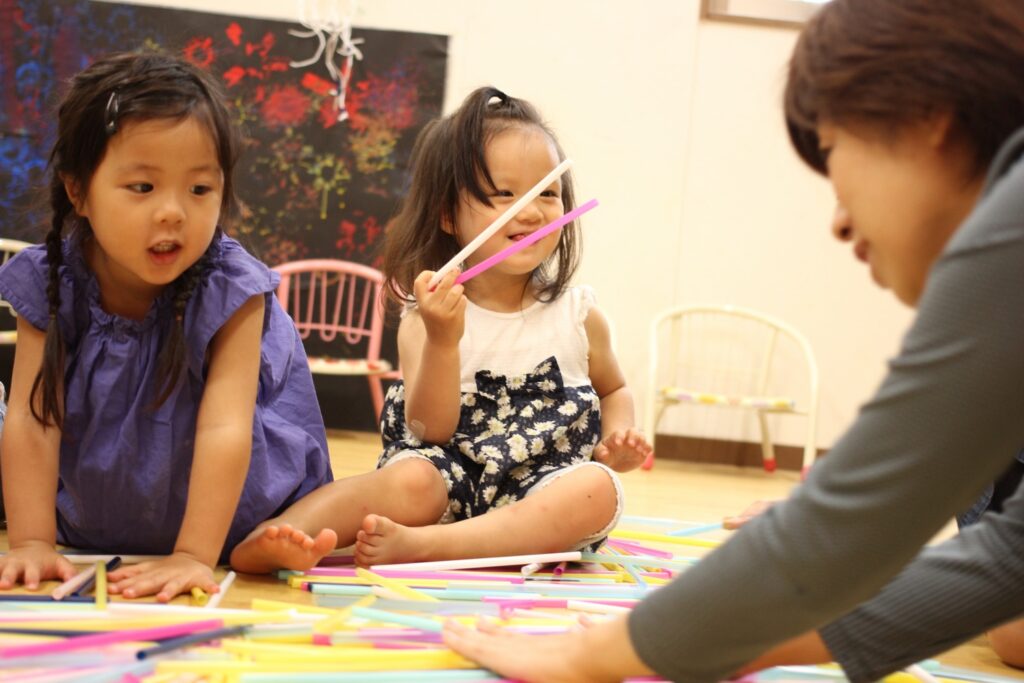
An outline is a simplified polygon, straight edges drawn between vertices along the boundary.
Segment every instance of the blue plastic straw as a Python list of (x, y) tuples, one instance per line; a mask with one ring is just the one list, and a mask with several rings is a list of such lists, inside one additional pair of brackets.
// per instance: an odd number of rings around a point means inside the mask
[(137, 661), (130, 664), (112, 667), (103, 672), (74, 678), (75, 683), (113, 683), (121, 680), (127, 676), (134, 676), (138, 677), (151, 674), (155, 670), (156, 662), (148, 661), (139, 662)]
[(631, 576), (637, 585), (642, 587), (646, 589), (648, 586), (647, 582), (643, 579), (637, 571), (629, 564), (624, 564), (620, 566)]
[(677, 527), (685, 525), (691, 525), (700, 524), (700, 522), (691, 522), (682, 520), (657, 517), (651, 517), (632, 515), (623, 515), (620, 519), (620, 523), (632, 523), (653, 525)]
[[(94, 574), (77, 589), (61, 601), (67, 601), (76, 596), (84, 596), (92, 589), (96, 581), (96, 575)], [(115, 556), (105, 562), (105, 569), (107, 573), (112, 572), (120, 566), (122, 559), (120, 556)]]
[(948, 678), (969, 681), (980, 683), (1020, 683), (1021, 678), (984, 673), (961, 668), (942, 665), (935, 667), (929, 666), (925, 666), (927, 671), (937, 677), (942, 678)]
[(351, 596), (360, 596), (369, 595), (372, 591), (372, 586), (356, 585), (350, 585), (327, 583), (322, 583), (308, 582), (308, 588), (309, 592), (323, 594)]
[(425, 631), (436, 632), (442, 632), (442, 624), (432, 619), (407, 615), (370, 608), (360, 607), (355, 607), (351, 610), (353, 615), (372, 620), (398, 624)]
[(183, 648), (194, 644), (205, 643), (216, 640), (244, 635), (249, 627), (243, 625), (204, 631), (183, 636), (164, 640), (158, 645), (136, 651), (136, 657), (141, 660)]
[[(322, 607), (347, 607), (352, 605), (355, 600), (345, 597), (320, 594), (315, 597), (315, 605)], [(466, 609), (472, 609), (474, 605), (479, 606), (482, 597), (490, 597), (491, 594), (461, 600), (445, 595), (440, 597), (455, 604), (466, 605)], [(509, 599), (539, 599), (543, 597), (540, 593), (534, 594), (522, 594), (510, 595)], [(423, 601), (419, 601), (417, 609), (421, 611), (431, 611), (430, 606), (439, 604)], [(379, 600), (373, 604), (383, 607), (383, 601)], [(439, 606), (444, 606), (443, 601)]]
[(95, 603), (95, 597), (85, 596), (69, 595), (61, 601), (56, 601), (49, 595), (9, 594), (0, 594), (0, 603), (7, 602), (29, 602), (59, 605), (63, 603), (68, 603), (72, 602), (77, 603), (83, 602), (88, 603)]
[[(445, 600), (475, 601), (487, 596), (495, 595), (497, 593), (509, 593), (518, 592), (507, 589), (468, 590), (452, 589), (438, 589), (416, 588), (418, 592)], [(371, 592), (368, 587), (365, 593), (354, 593), (349, 590), (350, 586), (340, 586), (329, 584), (311, 584), (310, 591), (315, 594), (349, 596), (367, 594)], [(540, 592), (539, 588), (532, 592)]]
[(0, 658), (0, 670), (7, 669), (59, 668), (66, 669), (103, 666), (113, 664), (127, 663), (133, 661), (131, 654), (126, 652), (118, 655), (113, 655), (97, 653), (36, 655), (30, 656), (7, 658)]
[[(23, 628), (0, 626), (0, 634), (37, 635), (59, 637), (73, 637), (87, 635), (94, 635), (100, 633), (105, 633), (108, 631), (80, 630), (67, 630), (36, 628)], [(60, 624), (55, 622), (55, 626)]]
[(667, 532), (667, 535), (677, 537), (682, 537), (701, 534), (711, 531), (721, 530), (724, 526), (720, 523), (716, 523), (712, 524), (707, 524), (690, 527)]
[(677, 558), (673, 560), (666, 560), (645, 556), (609, 554), (583, 553), (583, 561), (589, 562), (648, 567), (664, 568), (679, 571), (684, 571), (700, 560), (694, 558)]

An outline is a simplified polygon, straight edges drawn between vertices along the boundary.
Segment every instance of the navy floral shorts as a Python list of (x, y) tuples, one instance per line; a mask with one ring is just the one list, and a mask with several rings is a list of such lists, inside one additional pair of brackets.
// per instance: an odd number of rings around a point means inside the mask
[(438, 469), (448, 489), (449, 509), (441, 521), (448, 522), (467, 519), (522, 499), (535, 487), (544, 485), (560, 474), (586, 463), (606, 469), (616, 486), (621, 513), (621, 486), (614, 471), (591, 461), (592, 452), (601, 437), (600, 399), (591, 386), (565, 387), (556, 359), (552, 356), (526, 375), (505, 377), (482, 370), (476, 374), (477, 392), (462, 392), (459, 424), (452, 439), (442, 446), (424, 443), (411, 434), (405, 423), (404, 384), (390, 386), (382, 413), (381, 430), (384, 448), (377, 467), (383, 467), (394, 460), (415, 457), (427, 459)]

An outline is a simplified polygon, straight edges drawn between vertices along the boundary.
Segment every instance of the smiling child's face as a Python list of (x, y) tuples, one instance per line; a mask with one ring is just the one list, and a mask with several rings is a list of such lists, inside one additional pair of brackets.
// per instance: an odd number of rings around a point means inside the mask
[[(460, 246), (469, 243), (561, 162), (555, 145), (543, 131), (533, 126), (514, 126), (494, 135), (486, 145), (485, 162), (496, 189), (489, 197), (493, 205), (489, 207), (464, 193), (457, 209), (455, 232)], [(560, 180), (556, 179), (468, 258), (465, 266), (470, 267), (515, 243), (564, 214)], [(479, 277), (526, 277), (550, 256), (557, 246), (560, 233), (555, 232), (498, 264)]]

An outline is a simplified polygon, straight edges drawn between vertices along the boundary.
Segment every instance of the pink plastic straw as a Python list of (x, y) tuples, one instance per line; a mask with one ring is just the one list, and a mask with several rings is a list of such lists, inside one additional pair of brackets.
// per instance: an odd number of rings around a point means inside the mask
[[(484, 596), (481, 601), (485, 603), (495, 603), (501, 607), (524, 608), (540, 607), (557, 608), (566, 608), (569, 599), (551, 598), (536, 598), (532, 599), (506, 598), (502, 596)], [(639, 600), (593, 599), (589, 599), (588, 602), (625, 607), (633, 607)]]
[(598, 205), (597, 199), (592, 199), (521, 240), (474, 266), (461, 273), (455, 280), (455, 284), (460, 284), (485, 271), (514, 254), (526, 248), (572, 221)]
[(73, 637), (64, 640), (9, 647), (0, 649), (0, 658), (8, 658), (59, 653), (80, 649), (97, 647), (121, 642), (151, 641), (186, 635), (206, 630), (223, 628), (224, 621), (217, 619), (143, 629), (117, 631), (113, 632)]
[(674, 557), (673, 553), (656, 549), (636, 543), (617, 539), (610, 539), (606, 545), (617, 547), (627, 551), (636, 553), (640, 555), (646, 555), (651, 557), (671, 559)]
[(59, 601), (79, 588), (88, 580), (95, 575), (95, 566), (91, 566), (86, 569), (78, 573), (70, 579), (59, 585), (50, 595), (54, 600)]
[[(495, 581), (516, 584), (524, 584), (523, 576), (508, 574), (503, 575), (492, 573), (429, 571), (393, 570), (379, 570), (379, 574), (387, 578), (415, 580), (420, 579), (464, 581)], [(302, 575), (315, 583), (315, 576), (356, 577), (355, 569), (327, 569), (313, 568), (307, 571)], [(613, 575), (618, 572), (608, 572)]]

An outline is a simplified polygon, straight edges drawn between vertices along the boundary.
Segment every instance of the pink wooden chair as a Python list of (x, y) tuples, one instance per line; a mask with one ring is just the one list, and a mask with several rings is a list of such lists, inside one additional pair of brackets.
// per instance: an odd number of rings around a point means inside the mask
[(301, 338), (306, 341), (315, 331), (323, 343), (343, 342), (359, 357), (337, 356), (309, 356), (310, 371), (315, 374), (365, 376), (368, 380), (375, 416), (379, 420), (383, 402), (383, 379), (401, 379), (401, 372), (380, 356), (383, 328), (382, 272), (366, 265), (335, 259), (318, 259), (289, 262), (272, 268), (282, 276), (276, 294), (281, 304), (294, 321)]

